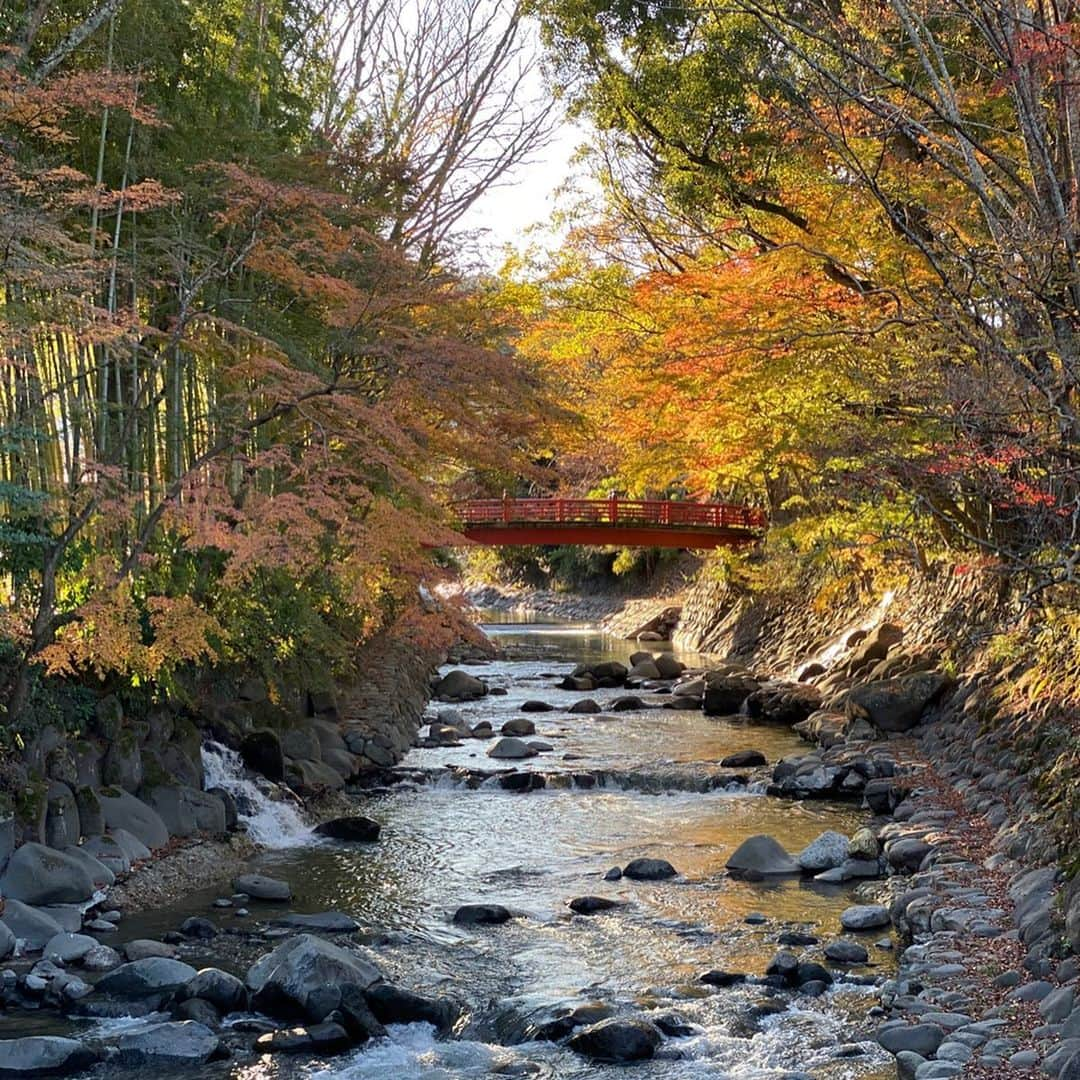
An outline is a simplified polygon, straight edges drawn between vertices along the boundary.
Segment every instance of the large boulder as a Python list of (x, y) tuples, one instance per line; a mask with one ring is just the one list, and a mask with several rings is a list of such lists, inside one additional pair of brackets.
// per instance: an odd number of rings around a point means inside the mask
[(132, 861), (129, 855), (113, 836), (89, 836), (80, 849), (88, 856), (93, 858), (104, 866), (116, 876), (127, 872), (131, 869)]
[(43, 956), (45, 960), (50, 960), (65, 965), (80, 961), (91, 949), (97, 947), (98, 943), (95, 938), (79, 933), (63, 932), (56, 935), (47, 942), (43, 949)]
[(146, 803), (158, 813), (171, 835), (181, 837), (189, 837), (198, 832), (206, 832), (216, 836), (226, 832), (226, 816), (224, 804), (217, 796), (182, 785), (159, 785), (143, 792)]
[(272, 781), (279, 783), (284, 780), (285, 756), (278, 735), (273, 731), (266, 728), (248, 732), (242, 739), (239, 750), (243, 762), (246, 767)]
[(118, 787), (130, 793), (135, 793), (143, 782), (143, 764), (137, 739), (134, 730), (124, 730), (117, 738), (109, 742), (102, 766), (102, 779), (105, 784)]
[(939, 672), (920, 672), (893, 679), (876, 681), (855, 687), (847, 694), (846, 711), (850, 718), (866, 719), (884, 732), (905, 732), (911, 730), (918, 722), (924, 710), (946, 690), (950, 683), (948, 677)]
[(123, 964), (104, 975), (97, 984), (98, 991), (110, 996), (127, 1000), (135, 1000), (168, 995), (181, 989), (196, 977), (197, 972), (193, 967), (178, 960), (162, 957), (150, 957)]
[(246, 983), (253, 996), (253, 1007), (272, 1016), (320, 1022), (339, 1006), (344, 988), (353, 985), (364, 991), (382, 979), (381, 973), (368, 957), (358, 952), (345, 949), (310, 934), (301, 934), (284, 942), (271, 952), (260, 958), (247, 972)]
[(885, 622), (866, 632), (859, 632), (861, 636), (852, 635), (848, 640), (854, 647), (854, 651), (845, 665), (845, 669), (848, 674), (853, 675), (884, 658), (891, 647), (899, 643), (904, 637), (904, 630), (895, 624)]
[(0, 1077), (33, 1077), (51, 1075), (69, 1075), (84, 1071), (98, 1062), (98, 1055), (77, 1040), (56, 1036), (29, 1036), (20, 1038), (0, 1040)]
[(486, 695), (488, 691), (487, 685), (481, 680), (461, 670), (453, 670), (439, 680), (433, 688), (433, 695), (437, 700), (455, 702), (476, 700)]
[(28, 843), (15, 850), (0, 881), (0, 895), (32, 905), (77, 904), (91, 898), (95, 891), (95, 881), (82, 861), (63, 852), (37, 843)]
[(81, 864), (86, 870), (94, 884), (98, 888), (107, 888), (115, 883), (115, 873), (102, 862), (82, 847), (73, 845), (64, 848), (63, 853)]
[(164, 1022), (120, 1034), (112, 1043), (116, 1063), (124, 1067), (139, 1067), (148, 1066), (154, 1069), (172, 1066), (202, 1066), (219, 1050), (219, 1039), (207, 1026), (192, 1020)]
[(842, 866), (848, 858), (849, 850), (849, 841), (845, 835), (830, 830), (823, 833), (802, 850), (797, 858), (798, 866), (806, 872), (815, 873)]
[(47, 913), (34, 908), (15, 899), (7, 898), (4, 904), (4, 909), (0, 916), (0, 920), (26, 949), (33, 951), (41, 950), (48, 941), (64, 930), (57, 920)]
[(661, 1032), (652, 1024), (642, 1019), (623, 1019), (614, 1017), (582, 1029), (571, 1038), (568, 1045), (577, 1053), (598, 1061), (621, 1063), (651, 1059), (662, 1040)]
[(128, 791), (113, 787), (102, 789), (98, 794), (107, 827), (115, 834), (117, 829), (122, 829), (134, 836), (149, 849), (163, 848), (169, 841), (168, 829), (158, 813)]
[(453, 1026), (459, 1015), (459, 1008), (447, 998), (427, 998), (389, 983), (381, 982), (369, 987), (364, 991), (364, 996), (373, 1016), (382, 1024), (429, 1023), (442, 1033), (448, 1032)]
[(799, 867), (797, 863), (778, 841), (769, 835), (760, 834), (749, 838), (740, 845), (727, 861), (726, 867), (733, 875), (746, 877), (767, 876), (775, 876), (799, 873)]
[(711, 671), (705, 677), (705, 686), (703, 698), (703, 712), (709, 716), (728, 716), (738, 714), (747, 698), (760, 687), (760, 683), (751, 676), (743, 674), (719, 674)]

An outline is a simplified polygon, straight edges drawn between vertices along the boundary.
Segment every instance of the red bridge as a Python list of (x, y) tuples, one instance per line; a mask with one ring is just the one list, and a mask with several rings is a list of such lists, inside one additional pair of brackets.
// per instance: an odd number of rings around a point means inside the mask
[(460, 506), (462, 534), (477, 543), (496, 546), (521, 545), (583, 545), (656, 547), (700, 549), (750, 544), (758, 540), (768, 521), (762, 511), (731, 504), (631, 500), (618, 498), (594, 499), (543, 498), (535, 499), (502, 499), (464, 501)]

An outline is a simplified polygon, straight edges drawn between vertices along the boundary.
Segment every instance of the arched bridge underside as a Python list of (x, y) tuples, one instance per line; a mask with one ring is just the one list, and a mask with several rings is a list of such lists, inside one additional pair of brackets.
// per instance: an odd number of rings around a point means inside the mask
[(732, 504), (610, 499), (513, 499), (471, 500), (460, 505), (461, 533), (476, 543), (493, 546), (580, 545), (705, 549), (724, 546), (733, 547), (755, 543), (763, 532), (767, 521), (763, 512)]

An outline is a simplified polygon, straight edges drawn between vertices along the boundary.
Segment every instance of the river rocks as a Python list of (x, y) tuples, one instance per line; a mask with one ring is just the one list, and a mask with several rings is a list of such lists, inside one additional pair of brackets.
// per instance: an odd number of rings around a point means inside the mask
[(767, 760), (764, 754), (757, 750), (748, 749), (736, 752), (723, 758), (720, 763), (721, 767), (728, 768), (747, 768), (767, 765)]
[(883, 1026), (877, 1032), (878, 1043), (894, 1055), (904, 1052), (914, 1053), (926, 1058), (933, 1056), (946, 1037), (943, 1028), (935, 1024), (922, 1023), (918, 1024), (897, 1023)]
[(588, 688), (605, 687), (609, 688), (623, 685), (628, 676), (628, 670), (625, 665), (617, 661), (605, 661), (591, 664), (584, 663), (577, 666), (571, 674), (571, 678), (579, 679), (583, 677), (591, 677), (594, 681), (594, 686)]
[(122, 963), (121, 955), (110, 946), (96, 943), (82, 958), (82, 965), (87, 971), (102, 972), (113, 970)]
[(249, 970), (245, 982), (252, 995), (252, 1005), (260, 1011), (287, 1019), (298, 1018), (317, 1022), (326, 1018), (340, 1004), (343, 987), (352, 985), (364, 990), (381, 980), (381, 973), (369, 959), (357, 952), (348, 950), (308, 934), (301, 934), (284, 942), (271, 952), (260, 958)]
[(78, 843), (81, 835), (80, 816), (74, 793), (67, 783), (54, 779), (49, 782), (46, 797), (46, 809), (44, 831), (45, 842), (48, 846), (61, 849)]
[(728, 859), (726, 867), (734, 876), (751, 877), (756, 875), (767, 876), (775, 876), (799, 873), (799, 866), (783, 847), (771, 836), (760, 834), (745, 840)]
[(654, 680), (662, 678), (660, 671), (650, 655), (649, 659), (640, 661), (632, 666), (628, 674), (628, 679), (641, 680)]
[(99, 991), (108, 995), (123, 999), (139, 999), (172, 993), (186, 985), (197, 973), (193, 967), (178, 960), (161, 957), (151, 957), (126, 963), (103, 976), (96, 986)]
[(131, 868), (132, 860), (113, 836), (89, 836), (80, 848), (84, 853), (97, 860), (116, 876), (128, 872)]
[(699, 982), (721, 988), (728, 988), (745, 983), (749, 977), (742, 973), (733, 973), (720, 970), (713, 970), (701, 975)]
[(730, 716), (740, 712), (743, 704), (749, 696), (759, 688), (759, 682), (750, 676), (742, 674), (721, 675), (709, 672), (705, 677), (705, 688), (703, 698), (703, 710), (706, 716)]
[(240, 876), (233, 881), (233, 887), (236, 892), (243, 893), (254, 899), (273, 902), (282, 902), (290, 900), (292, 896), (291, 888), (287, 882), (257, 874), (246, 874)]
[(4, 905), (4, 909), (0, 916), (0, 921), (7, 926), (17, 940), (24, 943), (25, 947), (33, 951), (42, 949), (48, 941), (64, 930), (58, 921), (48, 914), (13, 898), (6, 898)]
[(241, 741), (239, 749), (242, 761), (246, 767), (278, 784), (284, 780), (285, 756), (277, 733), (268, 729), (259, 729), (245, 734)]
[(179, 951), (172, 945), (150, 939), (136, 939), (126, 943), (122, 948), (127, 961), (135, 961), (153, 958), (161, 958), (176, 959), (179, 955)]
[(13, 931), (4, 923), (0, 921), (0, 960), (6, 959), (14, 953), (17, 945), (17, 940)]
[(32, 1036), (20, 1038), (0, 1040), (0, 1077), (23, 1077), (70, 1074), (88, 1069), (98, 1062), (98, 1056), (82, 1043), (76, 1040), (54, 1036)]
[(535, 756), (537, 752), (521, 739), (510, 737), (505, 737), (499, 739), (487, 752), (487, 756), (496, 759), (518, 759)]
[(890, 865), (899, 870), (913, 872), (919, 869), (924, 859), (933, 849), (930, 844), (916, 837), (906, 837), (886, 843), (885, 848), (885, 856)]
[(877, 860), (879, 852), (879, 845), (876, 835), (871, 829), (865, 827), (860, 829), (850, 838), (848, 849), (849, 858), (860, 860)]
[(449, 1032), (459, 1016), (459, 1008), (447, 998), (428, 998), (389, 983), (381, 982), (367, 988), (364, 992), (364, 997), (373, 1015), (380, 1024), (430, 1023), (441, 1033)]
[(217, 936), (219, 931), (216, 925), (209, 919), (199, 916), (190, 916), (181, 923), (179, 932), (183, 937), (204, 940), (210, 940)]
[(211, 967), (199, 970), (195, 976), (186, 983), (183, 989), (183, 996), (187, 998), (198, 998), (209, 1002), (222, 1014), (245, 1010), (248, 1002), (248, 992), (244, 983), (237, 977), (220, 969)]
[(822, 699), (821, 692), (812, 686), (798, 683), (770, 683), (761, 686), (748, 695), (744, 701), (740, 711), (751, 719), (760, 722), (788, 726), (792, 726), (806, 719), (820, 707)]
[(635, 695), (627, 695), (615, 699), (609, 703), (608, 708), (611, 712), (634, 711), (642, 711), (648, 707), (642, 699)]
[(143, 763), (135, 733), (130, 730), (125, 730), (115, 739), (109, 742), (102, 765), (102, 780), (104, 784), (120, 788), (133, 794), (138, 790), (143, 781)]
[(659, 677), (666, 680), (678, 678), (686, 669), (686, 665), (668, 653), (661, 653), (655, 656), (653, 663), (659, 672)]
[(592, 699), (585, 698), (575, 702), (567, 711), (572, 714), (599, 714), (602, 710), (598, 703)]
[(622, 906), (620, 902), (597, 896), (583, 896), (572, 899), (567, 906), (577, 914), (590, 915)]
[(483, 681), (461, 670), (453, 670), (439, 680), (433, 688), (433, 695), (437, 700), (451, 702), (460, 702), (476, 700), (486, 695), (488, 691), (487, 686)]
[(664, 859), (650, 858), (638, 858), (633, 860), (624, 867), (622, 871), (623, 876), (632, 880), (662, 880), (674, 877), (678, 873), (671, 863)]
[(842, 866), (848, 857), (849, 845), (847, 837), (834, 831), (826, 831), (808, 845), (797, 857), (798, 866), (806, 872), (815, 873)]
[(81, 864), (89, 875), (96, 889), (102, 889), (107, 888), (115, 883), (115, 873), (101, 861), (80, 846), (71, 845), (62, 849), (65, 855)]
[(926, 707), (940, 696), (950, 684), (946, 676), (938, 672), (920, 672), (894, 679), (873, 681), (853, 688), (847, 695), (846, 709), (849, 716), (867, 719), (883, 732), (906, 732), (916, 725)]
[(662, 1040), (661, 1032), (652, 1024), (642, 1019), (629, 1019), (611, 1018), (581, 1030), (572, 1036), (568, 1044), (576, 1053), (597, 1061), (623, 1063), (651, 1059)]
[(848, 964), (862, 964), (868, 962), (868, 953), (864, 946), (854, 941), (840, 939), (827, 945), (824, 950), (824, 954), (827, 959), (835, 963)]
[(323, 1056), (332, 1056), (350, 1049), (353, 1042), (348, 1032), (340, 1025), (333, 1021), (306, 1026), (279, 1030), (261, 1035), (256, 1041), (255, 1050), (259, 1053), (292, 1053)]
[(0, 882), (0, 895), (34, 905), (79, 903), (88, 899), (94, 894), (95, 884), (83, 861), (52, 848), (36, 843), (27, 843), (17, 849), (10, 859)]
[(159, 816), (172, 836), (189, 837), (198, 832), (206, 832), (212, 835), (222, 835), (226, 830), (226, 817), (224, 805), (217, 797), (202, 791), (180, 785), (158, 785), (141, 791), (146, 802)]
[(95, 938), (77, 933), (63, 932), (50, 939), (43, 948), (44, 959), (58, 962), (64, 965), (74, 963), (80, 960), (92, 949), (96, 947), (98, 943)]
[(507, 922), (511, 917), (510, 911), (501, 905), (489, 904), (470, 904), (460, 906), (454, 913), (453, 922), (460, 925), (497, 925)]
[(360, 929), (360, 924), (352, 917), (344, 913), (335, 911), (327, 911), (318, 913), (307, 914), (289, 913), (273, 920), (274, 926), (305, 930), (320, 933), (351, 933)]
[(890, 925), (889, 911), (882, 905), (856, 905), (846, 909), (841, 913), (840, 920), (842, 926), (847, 930), (860, 931), (874, 929)]
[(890, 648), (901, 641), (905, 635), (903, 629), (895, 624), (885, 622), (871, 629), (857, 642), (853, 643), (854, 651), (845, 664), (845, 672), (850, 675), (855, 675), (867, 668), (877, 661), (884, 659)]
[(534, 722), (523, 717), (521, 718), (514, 718), (507, 721), (501, 726), (501, 734), (505, 736), (527, 736), (535, 734), (536, 729)]
[(146, 1066), (157, 1068), (176, 1066), (195, 1066), (205, 1064), (218, 1050), (220, 1040), (208, 1027), (194, 1021), (168, 1021), (120, 1034), (111, 1043), (116, 1063), (124, 1067), (137, 1067)]
[(99, 798), (106, 824), (115, 837), (117, 830), (121, 829), (131, 834), (149, 849), (165, 847), (169, 840), (169, 832), (160, 816), (150, 807), (128, 791), (113, 787), (101, 789)]
[(372, 842), (378, 840), (382, 828), (379, 823), (365, 816), (356, 815), (332, 819), (317, 826), (315, 830), (317, 834), (339, 840), (355, 842)]
[(526, 713), (537, 713), (554, 711), (555, 707), (549, 703), (537, 700), (528, 700), (520, 705), (520, 711)]

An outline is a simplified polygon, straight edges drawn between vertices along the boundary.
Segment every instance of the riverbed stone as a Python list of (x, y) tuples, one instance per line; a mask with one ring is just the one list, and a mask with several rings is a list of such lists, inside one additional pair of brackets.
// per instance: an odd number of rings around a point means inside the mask
[(287, 882), (259, 874), (245, 874), (240, 876), (233, 881), (233, 887), (236, 892), (244, 893), (254, 899), (273, 902), (284, 902), (290, 900), (292, 896), (291, 888)]
[[(276, 926), (307, 930), (318, 933), (350, 933), (358, 930), (362, 927), (353, 917), (337, 910), (308, 914), (290, 913), (274, 919), (272, 924)], [(238, 916), (243, 908), (235, 912)]]
[(185, 984), (181, 995), (187, 998), (198, 998), (210, 1002), (217, 1010), (223, 1014), (244, 1010), (248, 1002), (248, 992), (244, 982), (234, 975), (215, 967), (199, 969), (196, 975)]
[(760, 686), (759, 682), (750, 676), (738, 674), (726, 675), (709, 672), (705, 678), (705, 688), (703, 698), (703, 711), (706, 716), (731, 716), (739, 713), (744, 701)]
[(179, 955), (179, 950), (173, 945), (151, 939), (133, 939), (122, 946), (127, 961), (137, 961), (156, 957), (172, 959), (176, 959)]
[(354, 985), (364, 990), (381, 980), (381, 974), (369, 955), (341, 947), (309, 934), (301, 934), (284, 942), (270, 953), (263, 956), (249, 969), (245, 982), (253, 996), (252, 1003), (256, 1009), (286, 1019), (298, 1018), (317, 1022), (323, 1020), (340, 1004), (343, 986)]
[(622, 870), (623, 876), (632, 880), (662, 880), (674, 877), (678, 872), (671, 863), (664, 859), (652, 858), (637, 858), (628, 863)]
[(131, 834), (151, 850), (167, 846), (170, 833), (161, 818), (152, 808), (129, 792), (120, 788), (113, 787), (100, 790), (99, 796), (106, 825), (115, 837), (117, 830), (121, 829)]
[(121, 1034), (111, 1042), (117, 1063), (126, 1067), (139, 1067), (192, 1066), (205, 1064), (217, 1051), (219, 1046), (218, 1036), (206, 1026), (191, 1020), (164, 1022)]
[(511, 718), (502, 725), (500, 730), (502, 735), (507, 736), (529, 736), (535, 734), (536, 730), (534, 722), (524, 717)]
[(428, 998), (387, 982), (379, 982), (365, 989), (364, 996), (373, 1016), (382, 1024), (430, 1023), (441, 1033), (448, 1032), (452, 1028), (460, 1013), (458, 1006), (446, 997)]
[(97, 1054), (78, 1040), (55, 1036), (29, 1036), (20, 1038), (0, 1040), (0, 1076), (11, 1077), (57, 1075), (73, 1074), (92, 1067), (99, 1059)]
[(622, 906), (620, 902), (603, 897), (593, 896), (583, 896), (572, 899), (567, 906), (577, 914), (590, 915)]
[(151, 957), (126, 963), (103, 976), (96, 986), (99, 991), (113, 997), (136, 1000), (177, 991), (187, 984), (197, 973), (193, 967), (178, 960), (161, 957)]
[(843, 834), (830, 830), (823, 833), (803, 849), (797, 857), (798, 866), (806, 872), (815, 873), (842, 866), (848, 857), (849, 847), (848, 838)]
[(438, 701), (457, 702), (476, 700), (488, 694), (487, 685), (481, 680), (461, 670), (453, 670), (439, 680), (433, 688), (433, 695)]
[(857, 931), (876, 929), (890, 924), (890, 919), (888, 911), (883, 905), (856, 905), (846, 909), (841, 913), (840, 920), (841, 924), (845, 929)]
[(102, 972), (112, 970), (121, 965), (123, 961), (119, 952), (110, 946), (94, 942), (94, 946), (85, 953), (81, 960), (81, 964), (87, 971)]
[(77, 933), (63, 932), (50, 939), (43, 948), (43, 955), (45, 959), (55, 961), (65, 965), (79, 961), (92, 949), (96, 947), (98, 943), (96, 939), (87, 935)]
[(856, 831), (850, 839), (848, 854), (851, 859), (863, 861), (876, 861), (879, 854), (879, 842), (873, 830), (864, 826)]
[(595, 700), (587, 698), (575, 702), (567, 711), (572, 714), (596, 714), (601, 712), (601, 708)]
[(799, 873), (799, 867), (796, 862), (776, 839), (768, 835), (760, 834), (751, 837), (744, 841), (728, 859), (726, 867), (733, 875), (742, 876), (750, 875), (775, 876)]
[(507, 922), (511, 917), (510, 911), (502, 905), (492, 904), (467, 904), (457, 908), (453, 917), (453, 922), (462, 925), (497, 925)]
[(116, 827), (111, 830), (110, 837), (121, 848), (128, 861), (132, 866), (141, 861), (148, 860), (152, 857), (152, 853), (148, 845), (137, 836), (122, 827)]
[(908, 731), (916, 725), (926, 707), (940, 696), (949, 685), (949, 679), (940, 672), (919, 672), (894, 679), (876, 680), (855, 687), (848, 693), (845, 708), (850, 719), (867, 719), (882, 731), (897, 733)]
[(62, 849), (64, 854), (80, 863), (86, 870), (96, 888), (102, 889), (107, 888), (115, 883), (115, 873), (102, 862), (88, 852), (81, 846), (72, 845)]
[(128, 872), (131, 868), (131, 860), (123, 849), (112, 836), (95, 835), (87, 837), (80, 849), (87, 855), (95, 859), (107, 868), (115, 876)]
[(12, 898), (6, 898), (3, 911), (0, 915), (0, 921), (8, 927), (18, 941), (22, 942), (31, 951), (41, 950), (46, 943), (64, 929), (57, 920), (47, 913), (34, 907)]
[(57, 779), (49, 781), (47, 790), (44, 835), (45, 843), (50, 847), (63, 849), (69, 845), (77, 844), (81, 835), (80, 816), (74, 793), (67, 783)]
[(526, 700), (520, 707), (520, 711), (527, 713), (534, 713), (554, 711), (555, 706), (547, 702), (536, 700)]
[(868, 961), (868, 953), (864, 946), (856, 942), (842, 939), (829, 943), (825, 948), (824, 953), (827, 959), (835, 963), (850, 964), (862, 964)]
[(527, 743), (521, 739), (513, 737), (502, 737), (487, 751), (487, 756), (496, 759), (520, 759), (534, 756), (537, 752), (529, 747)]
[(724, 768), (748, 768), (767, 765), (767, 759), (761, 751), (750, 749), (735, 752), (723, 758), (719, 764)]
[(362, 815), (354, 815), (331, 819), (316, 826), (315, 832), (320, 835), (339, 840), (353, 842), (372, 842), (379, 839), (381, 828), (380, 824), (372, 819)]
[(13, 931), (4, 923), (0, 921), (0, 960), (6, 959), (14, 953), (17, 943), (16, 937)]
[(0, 881), (0, 892), (3, 896), (33, 905), (80, 903), (94, 895), (95, 884), (82, 861), (53, 848), (34, 842), (22, 845), (11, 857)]
[(597, 1061), (623, 1063), (651, 1059), (663, 1039), (656, 1026), (642, 1019), (614, 1017), (587, 1027), (572, 1036), (568, 1044), (576, 1053)]
[(242, 761), (246, 767), (278, 784), (284, 780), (285, 756), (277, 732), (263, 728), (246, 733), (242, 738), (239, 749)]
[(936, 1024), (919, 1023), (913, 1024), (902, 1023), (893, 1025), (885, 1025), (877, 1031), (877, 1040), (884, 1048), (895, 1055), (905, 1051), (918, 1054), (924, 1058), (931, 1058), (945, 1039), (945, 1030)]

